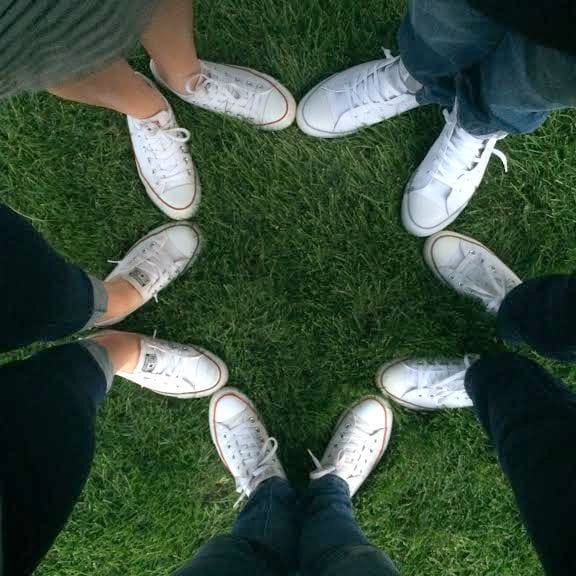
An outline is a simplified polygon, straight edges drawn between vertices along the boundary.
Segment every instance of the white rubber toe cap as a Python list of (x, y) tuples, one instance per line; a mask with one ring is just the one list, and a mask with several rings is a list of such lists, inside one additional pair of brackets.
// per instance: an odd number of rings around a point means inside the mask
[(211, 403), (214, 422), (221, 423), (229, 421), (234, 419), (251, 406), (243, 394), (233, 388), (228, 388), (221, 391), (213, 397)]
[(197, 211), (200, 201), (200, 188), (197, 179), (195, 181), (177, 186), (165, 191), (158, 199), (157, 203), (162, 210), (171, 218), (177, 220), (183, 220), (191, 218)]
[(168, 229), (167, 234), (170, 241), (174, 248), (185, 257), (190, 258), (195, 254), (201, 241), (200, 234), (198, 230), (193, 226), (189, 224), (178, 224)]
[(354, 414), (373, 430), (379, 430), (386, 426), (387, 422), (387, 412), (384, 405), (381, 402), (374, 398), (367, 398), (355, 406), (353, 410)]
[(297, 122), (301, 131), (310, 136), (324, 138), (330, 138), (344, 135), (337, 131), (336, 126), (336, 120), (333, 115), (328, 97), (326, 92), (321, 86), (317, 86), (310, 91), (303, 99), (298, 107), (297, 114)]

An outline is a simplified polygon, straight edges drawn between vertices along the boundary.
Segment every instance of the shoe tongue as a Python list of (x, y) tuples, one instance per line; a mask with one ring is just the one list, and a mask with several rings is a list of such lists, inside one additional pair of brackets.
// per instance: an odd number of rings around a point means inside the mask
[(381, 96), (386, 100), (390, 99), (403, 93), (407, 90), (407, 86), (402, 74), (400, 67), (400, 62), (398, 59), (396, 62), (381, 68), (375, 73), (376, 77), (378, 90)]

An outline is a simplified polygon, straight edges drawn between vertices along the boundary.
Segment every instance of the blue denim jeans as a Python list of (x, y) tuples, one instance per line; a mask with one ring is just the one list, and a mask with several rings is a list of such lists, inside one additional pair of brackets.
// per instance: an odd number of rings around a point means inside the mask
[(460, 124), (472, 134), (483, 135), (500, 132), (515, 133), (530, 133), (542, 124), (550, 111), (576, 105), (576, 57), (535, 44), (522, 35), (504, 28), (471, 7), (466, 0), (409, 0), (407, 14), (400, 31), (399, 41), (403, 62), (410, 73), (424, 86), (418, 96), (420, 103), (436, 103), (451, 108), (457, 99)]
[(232, 535), (217, 537), (204, 546), (190, 564), (180, 571), (177, 576), (285, 576), (298, 573), (304, 576), (397, 576), (398, 572), (390, 560), (378, 549), (370, 545), (355, 521), (347, 484), (336, 476), (330, 475), (312, 482), (303, 498), (299, 500), (287, 481), (276, 477), (264, 482), (253, 495), (235, 523)]

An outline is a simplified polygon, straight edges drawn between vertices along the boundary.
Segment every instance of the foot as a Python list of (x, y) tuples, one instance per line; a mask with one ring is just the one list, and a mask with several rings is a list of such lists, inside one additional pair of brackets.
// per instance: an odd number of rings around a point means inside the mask
[(196, 212), (200, 203), (200, 185), (197, 172), (188, 149), (188, 141), (190, 137), (188, 130), (179, 127), (172, 109), (166, 100), (166, 109), (148, 119), (138, 119), (127, 115), (127, 120), (139, 174), (147, 193), (154, 204), (171, 219), (182, 220), (191, 218)]
[[(140, 339), (140, 346), (139, 355), (134, 367), (130, 366), (118, 371), (117, 375), (161, 395), (182, 399), (197, 398), (209, 396), (224, 386), (228, 379), (228, 371), (224, 362), (213, 354), (201, 348), (169, 342), (141, 335), (132, 334)], [(103, 336), (126, 333), (106, 331), (95, 335), (95, 339)]]
[(495, 148), (496, 142), (506, 134), (497, 134), (480, 137), (472, 136), (457, 123), (457, 106), (453, 107), (452, 113), (444, 112), (446, 124), (440, 135), (412, 177), (405, 190), (402, 207), (402, 221), (407, 231), (416, 236), (429, 236), (445, 228), (457, 218), (467, 205), (484, 177), (490, 158), (494, 154), (502, 161), (507, 171), (507, 160), (505, 155)]
[(277, 455), (278, 445), (276, 439), (269, 436), (259, 415), (251, 402), (244, 394), (233, 388), (227, 388), (212, 397), (210, 408), (210, 429), (213, 442), (222, 461), (235, 479), (237, 491), (240, 495), (237, 505), (252, 494), (263, 481), (273, 477), (287, 478)]
[(270, 76), (248, 68), (202, 61), (202, 69), (200, 74), (191, 78), (184, 93), (173, 90), (160, 75), (152, 60), (150, 66), (152, 73), (158, 82), (186, 102), (204, 109), (238, 118), (266, 130), (281, 130), (290, 126), (294, 121), (296, 110), (295, 100), (287, 89)]
[(476, 356), (466, 356), (461, 360), (451, 360), (443, 362), (429, 362), (421, 360), (400, 360), (384, 365), (380, 370), (377, 377), (377, 384), (383, 394), (398, 404), (412, 410), (430, 411), (448, 408), (463, 408), (472, 406), (472, 402), (465, 390), (464, 384), (466, 371), (477, 358)]
[(437, 234), (426, 241), (424, 248), (424, 258), (434, 274), (443, 282), (459, 293), (476, 299), (481, 302), (490, 313), (496, 314), (502, 302), (508, 293), (521, 283), (520, 278), (489, 249), (474, 239), (449, 231), (445, 231)]
[(120, 322), (127, 316), (156, 296), (163, 289), (184, 272), (192, 263), (198, 255), (201, 245), (201, 238), (199, 230), (190, 223), (171, 223), (159, 227), (148, 234), (133, 246), (106, 279), (106, 282), (121, 280), (128, 282), (140, 295), (140, 301), (134, 308), (126, 310), (122, 316), (111, 318), (99, 323), (99, 327), (112, 325)]
[(387, 58), (359, 65), (334, 75), (311, 90), (300, 103), (297, 112), (297, 119), (300, 129), (308, 135), (323, 138), (333, 138), (352, 134), (365, 127), (373, 125), (401, 114), (419, 106), (415, 96), (422, 86), (407, 72), (399, 56), (394, 58), (386, 51)]
[(367, 397), (351, 407), (341, 417), (323, 457), (320, 461), (310, 453), (317, 468), (311, 475), (312, 480), (320, 478), (329, 474), (333, 474), (346, 481), (349, 487), (351, 498), (355, 494), (382, 458), (390, 440), (392, 430), (393, 416), (391, 408), (384, 399), (373, 397)]
[[(164, 396), (183, 399), (209, 396), (224, 386), (228, 380), (228, 369), (222, 360), (210, 352), (201, 348), (168, 342), (136, 334), (106, 330), (96, 334), (90, 338), (99, 342), (108, 349), (117, 371), (118, 376)], [(116, 343), (122, 344), (121, 356), (115, 352)], [(137, 346), (134, 352), (128, 344), (137, 341)]]

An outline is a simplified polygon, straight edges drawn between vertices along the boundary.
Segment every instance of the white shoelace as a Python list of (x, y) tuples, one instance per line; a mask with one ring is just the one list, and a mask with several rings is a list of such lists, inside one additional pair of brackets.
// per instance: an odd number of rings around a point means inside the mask
[(484, 303), (488, 311), (494, 313), (498, 311), (502, 302), (510, 290), (516, 285), (507, 280), (505, 276), (497, 273), (497, 269), (493, 264), (489, 264), (483, 256), (474, 249), (470, 249), (455, 270), (450, 274), (449, 278), (457, 284), (458, 288), (470, 295), (476, 297)]
[(260, 447), (257, 439), (261, 438), (258, 428), (256, 427), (254, 419), (249, 419), (234, 430), (234, 434), (242, 463), (249, 472), (248, 476), (236, 478), (236, 491), (241, 495), (234, 505), (234, 509), (238, 508), (242, 501), (251, 494), (253, 483), (273, 466), (278, 448), (278, 443), (276, 439), (272, 437), (268, 438)]
[[(163, 280), (165, 284), (169, 283), (177, 277), (178, 271), (176, 267), (172, 267), (166, 271), (159, 254), (167, 240), (160, 242), (156, 240), (152, 240), (148, 246), (137, 251), (127, 259), (118, 261), (112, 260), (107, 261), (112, 264), (121, 264), (124, 269), (130, 271), (130, 270), (139, 269), (146, 273), (149, 277), (150, 282), (146, 287), (146, 292), (155, 291), (158, 284)], [(158, 299), (156, 292), (153, 296), (157, 303)]]
[[(347, 91), (348, 95), (348, 107), (352, 109), (371, 104), (376, 105), (386, 103), (400, 94), (392, 85), (382, 84), (379, 80), (378, 75), (379, 71), (393, 64), (400, 57), (393, 57), (389, 50), (384, 49), (385, 61), (377, 63), (357, 75), (353, 82), (350, 83), (350, 90)], [(387, 91), (382, 90), (387, 87)]]
[(435, 373), (428, 368), (441, 365), (441, 364), (423, 363), (423, 369), (418, 370), (418, 376), (417, 385), (418, 389), (426, 389), (430, 391), (430, 397), (439, 403), (447, 397), (456, 392), (460, 392), (464, 390), (465, 375), (467, 371), (477, 358), (476, 356), (466, 355), (464, 358), (465, 369), (450, 376), (445, 377), (439, 381), (432, 384), (431, 382), (435, 377)]
[[(500, 159), (506, 172), (508, 171), (508, 164), (506, 155), (501, 151), (495, 148), (497, 138), (493, 137), (485, 139), (480, 139), (470, 134), (457, 124), (457, 114), (455, 109), (452, 114), (444, 109), (443, 114), (447, 124), (454, 127), (451, 139), (448, 142), (437, 171), (435, 178), (450, 188), (454, 187), (459, 181), (463, 183), (469, 182), (476, 186), (480, 183), (484, 170), (493, 154)], [(460, 179), (464, 173), (464, 181)]]
[[(143, 376), (149, 376), (152, 378), (159, 376), (163, 376), (176, 381), (175, 388), (179, 389), (184, 378), (184, 370), (185, 368), (181, 352), (184, 351), (184, 346), (180, 347), (176, 345), (165, 347), (159, 346), (148, 342), (146, 346), (148, 349), (155, 350), (158, 361), (154, 370), (150, 372), (142, 372)], [(193, 382), (187, 382), (194, 391), (195, 389)]]
[[(209, 97), (219, 102), (223, 107), (223, 111), (228, 112), (234, 112), (229, 109), (230, 103), (244, 110), (246, 115), (252, 118), (257, 118), (254, 110), (257, 100), (271, 92), (272, 88), (265, 90), (258, 90), (256, 86), (249, 82), (246, 87), (238, 79), (234, 79), (225, 74), (221, 75), (215, 69), (204, 70), (196, 77), (188, 81), (185, 89), (187, 94), (194, 96), (202, 93), (202, 91)], [(196, 82), (195, 86), (192, 85)]]
[(139, 121), (138, 124), (144, 135), (144, 147), (148, 156), (148, 161), (153, 164), (153, 174), (160, 177), (160, 184), (165, 184), (166, 180), (183, 174), (192, 175), (191, 161), (185, 144), (190, 140), (191, 135), (189, 130), (180, 127), (162, 128), (157, 122), (149, 121)]
[(341, 433), (336, 445), (342, 444), (343, 448), (339, 450), (338, 454), (335, 460), (334, 464), (324, 466), (318, 458), (309, 449), (308, 452), (316, 468), (309, 476), (314, 480), (319, 479), (327, 475), (335, 473), (344, 474), (349, 479), (362, 476), (364, 472), (364, 468), (361, 463), (363, 449), (366, 445), (369, 438), (381, 431), (379, 429), (371, 433), (364, 430), (357, 424), (347, 424)]

